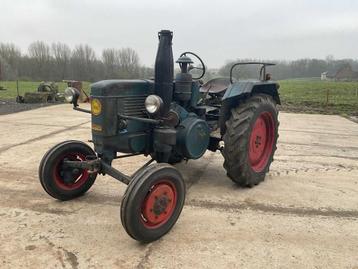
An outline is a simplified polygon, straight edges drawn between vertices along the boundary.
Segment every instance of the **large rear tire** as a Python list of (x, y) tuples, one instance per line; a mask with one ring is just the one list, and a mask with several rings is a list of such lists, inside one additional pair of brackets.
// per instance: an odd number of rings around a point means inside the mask
[(234, 182), (243, 187), (251, 187), (260, 183), (265, 177), (273, 160), (274, 152), (275, 154), (278, 135), (278, 112), (275, 102), (270, 95), (262, 94), (257, 94), (242, 102), (238, 107), (231, 109), (231, 116), (226, 123), (226, 131), (223, 137), (224, 143), (223, 155), (225, 159), (224, 164), (227, 174)]
[(178, 219), (183, 207), (185, 199), (185, 186), (183, 178), (176, 168), (163, 163), (151, 165), (143, 169), (135, 175), (129, 184), (122, 201), (121, 208), (121, 218), (122, 224), (128, 234), (134, 239), (141, 242), (149, 243), (158, 239), (169, 232)]
[(45, 154), (40, 163), (39, 170), (39, 176), (40, 182), (44, 190), (51, 196), (56, 199), (65, 201), (66, 200), (70, 200), (79, 197), (89, 190), (95, 181), (98, 173), (91, 173), (85, 169), (76, 169), (64, 167), (63, 162), (64, 160), (75, 161), (82, 161), (86, 160), (86, 156), (93, 156), (97, 154), (86, 144), (82, 142), (72, 140), (63, 142), (56, 145)]

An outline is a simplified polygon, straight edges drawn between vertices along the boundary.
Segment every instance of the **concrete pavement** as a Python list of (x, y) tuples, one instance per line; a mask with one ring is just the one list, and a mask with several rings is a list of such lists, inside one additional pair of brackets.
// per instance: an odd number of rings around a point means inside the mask
[[(100, 176), (88, 194), (76, 200), (65, 202), (54, 201), (43, 191), (39, 183), (37, 171), (39, 162), (48, 148), (57, 143), (69, 139), (87, 141), (90, 137), (90, 117), (86, 114), (70, 110), (70, 105), (59, 105), (8, 115), (0, 116), (0, 268), (240, 268), (358, 268), (358, 125), (339, 116), (312, 115), (280, 113), (280, 135), (277, 154), (271, 170), (264, 183), (252, 189), (243, 189), (236, 186), (226, 176), (222, 165), (223, 159), (220, 153), (207, 152), (202, 159), (177, 165), (178, 169), (182, 172), (189, 188), (185, 207), (176, 225), (170, 233), (158, 241), (147, 245), (137, 243), (126, 234), (120, 223), (119, 210), (122, 196), (126, 186), (110, 178)], [(116, 167), (127, 173), (133, 172), (147, 160), (143, 157), (134, 157), (114, 162)]]

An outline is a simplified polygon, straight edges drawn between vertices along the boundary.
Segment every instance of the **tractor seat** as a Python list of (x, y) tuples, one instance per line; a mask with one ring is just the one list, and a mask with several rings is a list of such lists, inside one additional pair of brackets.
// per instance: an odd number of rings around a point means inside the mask
[(202, 85), (200, 89), (200, 92), (205, 93), (211, 93), (215, 94), (223, 92), (228, 88), (231, 83), (230, 80), (230, 78), (223, 77), (221, 78), (216, 78), (209, 81)]

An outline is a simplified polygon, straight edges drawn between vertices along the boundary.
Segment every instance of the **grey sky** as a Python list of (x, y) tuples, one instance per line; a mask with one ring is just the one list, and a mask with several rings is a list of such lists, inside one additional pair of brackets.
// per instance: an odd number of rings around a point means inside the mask
[(229, 59), (244, 58), (279, 59), (293, 59), (307, 57), (324, 58), (330, 54), (337, 58), (358, 58), (358, 1), (354, 0), (266, 0), (233, 0), (207, 1), (185, 0), (181, 1), (159, 0), (134, 0), (128, 1), (112, 0), (0, 0), (0, 42), (13, 42), (25, 52), (30, 43), (37, 40), (42, 40), (48, 43), (62, 41), (73, 47), (80, 43), (86, 43), (93, 47), (99, 57), (103, 48), (116, 47), (133, 47), (138, 53), (142, 63), (149, 66), (153, 64), (157, 46), (157, 32), (161, 29), (169, 29), (174, 31), (174, 52), (176, 58), (181, 51), (191, 50), (201, 55), (209, 67), (219, 67)]

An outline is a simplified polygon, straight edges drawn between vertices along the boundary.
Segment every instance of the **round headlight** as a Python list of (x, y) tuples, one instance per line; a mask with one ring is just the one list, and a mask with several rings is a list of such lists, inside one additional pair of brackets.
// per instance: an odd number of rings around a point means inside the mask
[(101, 102), (97, 99), (93, 98), (95, 99), (92, 99), (91, 104), (91, 110), (92, 114), (96, 116), (100, 115), (100, 114), (102, 110), (102, 106)]
[(74, 98), (76, 93), (74, 89), (70, 87), (69, 87), (65, 89), (64, 94), (65, 99), (67, 102), (72, 103), (72, 102)]
[(159, 112), (163, 104), (163, 102), (161, 98), (159, 96), (155, 95), (150, 95), (146, 98), (145, 103), (145, 107), (148, 113), (153, 114), (155, 114)]

